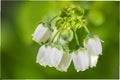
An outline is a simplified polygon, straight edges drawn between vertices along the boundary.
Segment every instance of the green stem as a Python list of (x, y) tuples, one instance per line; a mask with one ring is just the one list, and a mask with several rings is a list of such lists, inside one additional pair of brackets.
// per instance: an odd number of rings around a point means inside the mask
[[(53, 37), (50, 42), (53, 42), (56, 36), (58, 35), (57, 39), (58, 41), (60, 38), (61, 33), (63, 29), (62, 27), (62, 29), (57, 31), (57, 32)], [(52, 20), (53, 20), (53, 19), (52, 18)], [(59, 33), (60, 34), (58, 34), (58, 33)]]
[(60, 32), (59, 30), (59, 34), (57, 39), (59, 42), (61, 33), (63, 31), (67, 23), (65, 22), (63, 26), (62, 25)]
[(89, 31), (86, 25), (84, 23), (83, 25), (87, 33), (89, 33)]
[(53, 41), (58, 34), (59, 32), (58, 30), (57, 32), (53, 37), (50, 42), (54, 42)]
[(62, 28), (59, 32), (59, 34), (57, 39), (59, 42), (61, 33), (62, 32), (64, 28)]
[(57, 15), (53, 17), (50, 21), (51, 22), (60, 15)]
[(80, 45), (78, 38), (76, 31), (77, 30), (74, 30), (75, 36), (76, 41), (77, 45)]
[(81, 21), (81, 22), (87, 33), (89, 33), (90, 32), (85, 24)]

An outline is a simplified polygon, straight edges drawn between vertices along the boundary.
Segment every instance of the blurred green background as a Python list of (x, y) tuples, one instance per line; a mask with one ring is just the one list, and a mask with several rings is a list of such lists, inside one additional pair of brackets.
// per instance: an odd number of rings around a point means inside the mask
[[(81, 1), (72, 2), (74, 1), (68, 2), (49, 1), (42, 2), (44, 1), (2, 1), (1, 4), (1, 30), (2, 28), (1, 33), (2, 37), (1, 42), (2, 46), (0, 46), (1, 48), (1, 77), (4, 78), (36, 78), (46, 78), (46, 79), (50, 78), (54, 79), (56, 78), (63, 79), (61, 78), (67, 79), (65, 78), (72, 79), (83, 78), (90, 79), (97, 78), (104, 79), (102, 78), (107, 79), (111, 78), (118, 79), (119, 77), (119, 2), (109, 2), (111, 1), (105, 2), (89, 2), (85, 1), (79, 2)], [(103, 55), (100, 56), (96, 67), (95, 68), (91, 68), (85, 71), (81, 72), (76, 72), (74, 68), (73, 63), (69, 66), (68, 72), (62, 72), (58, 71), (54, 68), (47, 67), (43, 67), (36, 63), (36, 56), (40, 45), (32, 41), (32, 36), (31, 36), (39, 22), (42, 20), (47, 20), (53, 17), (54, 15), (59, 14), (60, 10), (65, 6), (69, 4), (73, 4), (78, 5), (85, 9), (85, 16), (87, 17), (88, 23), (87, 25), (89, 29), (93, 34), (97, 34), (104, 41), (103, 46)]]

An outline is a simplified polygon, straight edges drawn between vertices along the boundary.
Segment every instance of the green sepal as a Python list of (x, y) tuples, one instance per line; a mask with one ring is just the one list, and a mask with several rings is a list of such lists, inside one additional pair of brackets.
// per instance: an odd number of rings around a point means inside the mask
[(49, 21), (47, 21), (43, 23), (44, 27), (45, 27), (49, 28), (53, 33), (53, 30), (51, 26), (51, 22)]
[(83, 47), (81, 47), (73, 52), (77, 53), (76, 54), (80, 52), (81, 51), (83, 51), (87, 49)]
[(51, 27), (51, 25), (50, 21), (46, 21), (45, 23), (44, 21), (44, 26), (47, 27)]
[(63, 45), (63, 50), (68, 53), (70, 52), (69, 46), (67, 45)]
[(62, 46), (60, 42), (58, 41), (53, 42), (51, 45), (53, 46), (51, 47), (56, 47), (57, 49), (62, 50)]

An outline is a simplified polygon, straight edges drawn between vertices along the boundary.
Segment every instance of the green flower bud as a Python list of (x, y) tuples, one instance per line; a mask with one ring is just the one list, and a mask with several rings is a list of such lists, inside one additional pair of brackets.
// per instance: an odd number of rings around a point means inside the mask
[(61, 34), (61, 38), (66, 41), (71, 41), (73, 38), (73, 31), (69, 29), (65, 30), (63, 30)]

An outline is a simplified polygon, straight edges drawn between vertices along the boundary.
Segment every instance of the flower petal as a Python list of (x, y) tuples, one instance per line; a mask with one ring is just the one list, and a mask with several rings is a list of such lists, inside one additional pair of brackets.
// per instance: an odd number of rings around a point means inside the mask
[(78, 53), (72, 53), (73, 62), (76, 70), (77, 70), (77, 72), (86, 70), (87, 68), (88, 70), (89, 64), (89, 58), (86, 50), (82, 50)]
[(50, 64), (50, 60), (52, 59), (53, 55), (51, 55), (52, 53), (52, 48), (49, 46), (47, 46), (45, 54), (45, 59), (46, 65), (50, 66), (51, 67), (53, 66), (51, 65)]
[(58, 48), (54, 48), (50, 49), (52, 50), (51, 54), (49, 51), (50, 58), (48, 59), (49, 61), (48, 66), (52, 67), (56, 67), (60, 62), (62, 58), (63, 52), (62, 51), (57, 49)]
[(96, 48), (98, 53), (102, 54), (102, 48), (101, 41), (97, 36), (94, 40), (96, 41)]
[(98, 58), (98, 56), (92, 56), (91, 54), (90, 59), (90, 67), (96, 67), (97, 62)]
[(63, 53), (63, 56), (59, 64), (56, 68), (57, 70), (64, 71), (66, 72), (68, 68), (69, 67), (72, 60), (71, 54), (65, 53)]
[(46, 50), (44, 49), (46, 49), (44, 45), (41, 47), (40, 48), (38, 52), (37, 57), (37, 58), (36, 62), (43, 66), (46, 66), (47, 65), (45, 61), (46, 60), (45, 57), (46, 56), (45, 52)]
[(81, 50), (78, 54), (80, 58), (82, 66), (83, 71), (84, 70), (88, 69), (89, 65), (89, 58), (88, 54), (86, 50), (82, 51)]
[(34, 32), (35, 33), (31, 36), (33, 36), (33, 40), (39, 43), (44, 42), (46, 42), (50, 36), (51, 35), (51, 31), (46, 27), (45, 27), (41, 24), (40, 23)]
[(84, 47), (86, 47), (89, 53), (93, 55), (97, 55), (102, 54), (102, 47), (100, 39), (97, 37), (93, 38), (91, 38), (86, 41), (84, 41)]

